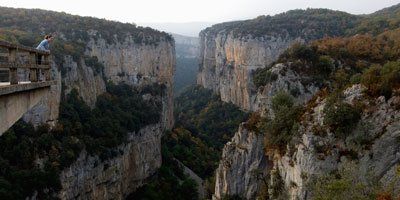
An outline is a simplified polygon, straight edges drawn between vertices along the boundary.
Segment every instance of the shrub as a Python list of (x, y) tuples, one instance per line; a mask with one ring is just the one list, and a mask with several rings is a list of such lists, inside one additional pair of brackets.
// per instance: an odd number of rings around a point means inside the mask
[(95, 75), (102, 73), (104, 69), (104, 65), (101, 63), (99, 61), (97, 57), (98, 56), (91, 56), (93, 57), (85, 56), (84, 58), (85, 64), (93, 69)]
[(385, 96), (387, 100), (390, 96), (391, 98), (393, 89), (400, 87), (400, 62), (388, 62), (382, 67), (378, 65), (375, 65), (365, 70), (361, 77), (361, 83), (365, 85), (368, 89), (367, 94), (374, 97), (381, 96)]
[(344, 102), (338, 97), (330, 97), (327, 102), (323, 111), (325, 115), (324, 120), (324, 124), (330, 127), (330, 129), (334, 132), (336, 136), (340, 138), (344, 138), (348, 136), (353, 129), (357, 124), (361, 117), (361, 109)]
[(284, 62), (291, 61), (300, 60), (311, 63), (314, 62), (318, 61), (319, 57), (317, 50), (314, 46), (311, 46), (299, 43), (296, 43), (279, 56), (278, 62)]
[(259, 132), (257, 131), (259, 131), (258, 127), (261, 120), (261, 118), (260, 114), (255, 112), (256, 113), (252, 113), (246, 123), (244, 124), (245, 128), (251, 131)]
[(263, 120), (259, 128), (266, 133), (265, 137), (265, 141), (266, 149), (277, 149), (284, 152), (286, 146), (293, 138), (297, 132), (298, 125), (297, 123), (302, 112), (302, 107), (294, 105), (294, 101), (292, 97), (288, 94), (284, 92), (279, 92), (272, 98), (272, 110), (274, 114), (274, 118), (267, 118)]
[(319, 177), (313, 178), (308, 184), (308, 188), (311, 188), (311, 193), (312, 199), (319, 200), (340, 200), (344, 199), (365, 200), (375, 200), (377, 196), (378, 191), (382, 189), (381, 185), (379, 185), (379, 182), (368, 175), (361, 175), (357, 170), (357, 166), (353, 163), (346, 163), (344, 167), (335, 172), (328, 175), (323, 175)]
[(274, 112), (278, 112), (282, 109), (286, 108), (290, 108), (293, 107), (294, 103), (293, 97), (286, 93), (286, 92), (281, 91), (279, 92), (273, 96), (271, 103), (272, 103), (272, 109)]
[(271, 173), (272, 180), (269, 185), (269, 189), (271, 190), (270, 197), (271, 199), (275, 199), (280, 200), (289, 199), (288, 196), (287, 190), (285, 186), (284, 181), (281, 176), (278, 170), (273, 170)]
[(254, 76), (253, 81), (256, 87), (260, 87), (277, 80), (278, 76), (277, 74), (273, 73), (268, 69), (270, 68), (264, 68), (262, 69), (257, 69), (255, 72)]

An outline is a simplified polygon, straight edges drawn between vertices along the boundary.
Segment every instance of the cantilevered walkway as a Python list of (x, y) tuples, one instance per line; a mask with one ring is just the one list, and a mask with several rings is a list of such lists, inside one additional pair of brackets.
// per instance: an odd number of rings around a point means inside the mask
[[(50, 91), (50, 86), (56, 84), (56, 81), (51, 80), (50, 69), (50, 54), (47, 52), (37, 50), (33, 48), (9, 43), (4, 41), (0, 41), (0, 136), (6, 131), (28, 111), (34, 106), (39, 103), (42, 98)], [(38, 62), (38, 58), (41, 58), (41, 62)]]

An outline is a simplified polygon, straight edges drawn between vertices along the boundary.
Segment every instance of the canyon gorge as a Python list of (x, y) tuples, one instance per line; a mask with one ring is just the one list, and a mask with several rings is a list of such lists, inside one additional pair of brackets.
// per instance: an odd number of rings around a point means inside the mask
[(0, 199), (211, 199), (215, 200), (236, 199), (394, 199), (400, 195), (400, 48), (400, 4), (366, 15), (357, 15), (325, 9), (294, 10), (272, 16), (260, 16), (253, 19), (216, 24), (201, 31), (198, 38), (158, 31), (151, 28), (90, 17), (83, 17), (50, 11), (0, 7), (0, 39), (31, 46), (45, 33), (56, 32), (56, 39), (52, 46), (51, 76), (57, 83), (44, 98), (0, 138), (0, 162), (4, 167), (0, 172)]

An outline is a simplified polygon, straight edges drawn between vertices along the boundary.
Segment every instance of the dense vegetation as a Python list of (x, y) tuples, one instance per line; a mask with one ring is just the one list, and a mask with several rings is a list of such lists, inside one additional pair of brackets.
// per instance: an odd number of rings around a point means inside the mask
[(344, 164), (339, 170), (331, 172), (330, 174), (322, 175), (312, 180), (308, 183), (308, 187), (310, 187), (313, 199), (318, 200), (339, 200), (343, 199), (368, 200), (387, 200), (394, 199), (397, 197), (392, 195), (395, 188), (396, 184), (399, 184), (399, 173), (396, 174), (393, 180), (386, 186), (381, 185), (374, 177), (369, 174), (365, 175), (362, 175), (358, 172), (356, 163), (349, 162)]
[(225, 103), (220, 101), (218, 96), (213, 95), (211, 91), (196, 86), (189, 88), (176, 99), (176, 128), (171, 134), (171, 138), (167, 141), (167, 145), (171, 148), (171, 152), (180, 160), (200, 176), (204, 178), (212, 176), (218, 162), (222, 148), (227, 141), (232, 137), (238, 126), (242, 122), (247, 118), (247, 115), (231, 104)]
[(362, 18), (355, 28), (351, 29), (348, 31), (348, 35), (352, 35), (360, 33), (369, 33), (375, 35), (383, 32), (386, 30), (392, 30), (397, 29), (400, 25), (400, 4), (399, 4), (381, 10), (369, 15), (363, 16), (362, 17)]
[[(127, 197), (127, 200), (173, 200), (187, 200), (191, 199), (194, 200), (198, 199), (197, 183), (193, 180), (188, 177), (184, 174), (182, 166), (176, 161), (167, 146), (163, 145), (162, 148), (162, 152), (163, 162), (161, 168), (158, 170), (157, 177), (149, 183), (144, 186), (140, 188), (135, 192), (131, 194)], [(165, 143), (164, 141), (161, 143)]]
[(202, 178), (206, 180), (206, 193), (213, 194), (214, 184), (213, 174), (218, 164), (223, 146), (233, 135), (239, 124), (247, 118), (247, 115), (231, 104), (221, 102), (218, 96), (214, 95), (210, 90), (204, 89), (198, 86), (191, 86), (184, 91), (180, 96), (176, 98), (176, 127), (167, 133), (163, 138), (163, 166), (159, 171), (157, 178), (131, 195), (130, 199), (196, 199), (193, 190), (193, 184), (182, 174), (182, 170), (174, 159), (179, 160)]
[(350, 36), (368, 33), (375, 35), (379, 34), (387, 30), (394, 30), (398, 28), (400, 24), (400, 5), (396, 5), (368, 15), (354, 15), (343, 12), (324, 9), (293, 10), (272, 16), (260, 16), (254, 19), (241, 21), (236, 21), (217, 24), (204, 30), (206, 32), (215, 34), (222, 31), (228, 32), (232, 31), (237, 36), (245, 36), (250, 34), (254, 37), (269, 36), (289, 36), (293, 38), (301, 37), (307, 41), (318, 39), (325, 37)]
[[(157, 123), (160, 118), (161, 102), (157, 101), (151, 102), (143, 100), (139, 92), (132, 90), (131, 86), (125, 85), (116, 85), (110, 84), (106, 87), (108, 92), (99, 96), (96, 103), (96, 107), (92, 110), (81, 100), (76, 91), (72, 91), (68, 96), (66, 100), (61, 103), (60, 114), (59, 120), (62, 125), (62, 134), (76, 137), (85, 144), (86, 149), (89, 153), (98, 154), (104, 159), (112, 156), (116, 152), (110, 152), (112, 147), (114, 147), (125, 141), (127, 132), (137, 131), (142, 127), (149, 124)], [(161, 92), (163, 86), (154, 86), (154, 92)], [(73, 160), (78, 155), (75, 155), (70, 159)]]
[[(325, 128), (329, 128), (337, 138), (346, 139), (357, 124), (361, 117), (363, 105), (351, 105), (344, 102), (340, 94), (343, 90), (353, 84), (362, 83), (367, 89), (364, 93), (373, 98), (384, 96), (387, 100), (391, 97), (394, 90), (400, 88), (400, 62), (396, 61), (400, 58), (400, 29), (395, 30), (387, 31), (376, 36), (368, 35), (359, 35), (351, 37), (339, 38), (327, 38), (315, 41), (307, 45), (300, 44), (296, 44), (284, 52), (279, 58), (277, 62), (284, 63), (301, 76), (302, 76), (302, 83), (306, 85), (311, 83), (325, 89), (325, 96), (328, 100), (324, 110), (325, 117), (324, 120)], [(272, 100), (272, 110), (275, 114), (273, 119), (255, 119), (250, 123), (262, 128), (265, 127), (262, 131), (266, 133), (266, 143), (267, 147), (274, 147), (281, 150), (285, 148), (296, 135), (296, 125), (299, 121), (299, 117), (305, 109), (296, 108), (292, 108), (290, 98), (283, 95), (279, 94)], [(278, 75), (272, 73), (268, 68), (259, 70), (255, 72), (254, 84), (259, 87), (275, 81)], [(287, 106), (280, 109), (275, 104), (280, 103)], [(263, 125), (257, 125), (257, 121), (261, 121)]]
[[(95, 109), (90, 109), (77, 94), (74, 90), (67, 96), (67, 100), (61, 103), (59, 123), (52, 131), (45, 126), (39, 127), (36, 131), (31, 125), (21, 122), (16, 124), (0, 138), (0, 162), (2, 166), (0, 173), (0, 199), (24, 199), (35, 191), (39, 191), (38, 198), (43, 199), (49, 199), (54, 191), (61, 189), (58, 177), (59, 172), (76, 160), (80, 153), (84, 149), (93, 155), (98, 155), (102, 159), (110, 158), (121, 153), (113, 148), (126, 141), (126, 136), (128, 132), (138, 131), (141, 127), (159, 121), (161, 107), (160, 102), (156, 100), (151, 102), (143, 100), (140, 92), (127, 85), (116, 85), (108, 84), (106, 93), (98, 97)], [(156, 94), (162, 91), (162, 86), (146, 89), (146, 92)]]
[[(372, 66), (381, 66), (391, 61), (397, 61), (400, 57), (400, 29), (390, 31), (386, 31), (376, 36), (368, 35), (360, 35), (349, 37), (327, 38), (315, 41), (308, 45), (296, 44), (284, 52), (279, 58), (277, 62), (287, 64), (298, 73), (311, 78), (310, 82), (322, 86), (344, 86), (352, 80), (356, 82), (363, 73)], [(257, 70), (254, 76), (254, 84), (258, 87), (265, 85), (276, 79), (273, 74), (269, 71), (270, 67)], [(342, 74), (342, 78), (337, 76)]]
[(240, 123), (246, 119), (247, 115), (232, 104), (220, 101), (218, 96), (215, 95), (209, 90), (197, 86), (188, 88), (187, 90), (176, 99), (176, 121), (177, 119), (176, 127), (183, 127), (191, 132), (195, 136), (201, 139), (209, 146), (215, 148), (220, 148), (230, 139)]
[(260, 16), (254, 19), (250, 20), (232, 22), (217, 24), (205, 30), (205, 32), (210, 32), (217, 33), (223, 30), (228, 32), (231, 31), (236, 35), (242, 35), (244, 36), (250, 34), (255, 37), (259, 37), (267, 35), (272, 36), (288, 36), (294, 38), (300, 37), (309, 40), (317, 39), (326, 36), (340, 36), (345, 34), (346, 30), (355, 26), (359, 17), (357, 16), (342, 12), (323, 9), (308, 9), (306, 10), (294, 10), (273, 16)]
[(198, 174), (201, 178), (206, 179), (206, 189), (208, 194), (212, 193), (214, 188), (214, 172), (217, 167), (221, 154), (222, 149), (225, 143), (230, 140), (240, 123), (246, 120), (247, 115), (232, 104), (225, 103), (220, 101), (218, 96), (214, 95), (210, 90), (204, 89), (198, 86), (193, 86), (188, 88), (176, 99), (175, 110), (176, 127), (171, 132), (167, 133), (164, 143), (169, 149), (172, 155)]
[[(20, 9), (0, 7), (0, 11), (2, 14), (0, 17), (0, 26), (6, 30), (15, 31), (22, 31), (28, 34), (24, 35), (28, 40), (40, 35), (51, 33), (63, 34), (58, 39), (64, 39), (68, 41), (81, 40), (81, 42), (87, 42), (91, 36), (101, 37), (111, 44), (118, 40), (120, 41), (128, 35), (131, 35), (137, 43), (149, 43), (158, 42), (163, 39), (173, 41), (172, 36), (162, 32), (160, 32), (150, 28), (137, 27), (135, 24), (123, 23), (90, 17), (84, 17), (57, 12), (34, 9)], [(93, 30), (95, 33), (88, 33)], [(17, 40), (21, 42), (26, 40)], [(30, 45), (34, 45), (31, 42)]]

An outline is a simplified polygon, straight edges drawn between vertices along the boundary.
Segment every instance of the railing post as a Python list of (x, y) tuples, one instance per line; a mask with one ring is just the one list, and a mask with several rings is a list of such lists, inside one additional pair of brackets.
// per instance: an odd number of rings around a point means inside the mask
[[(45, 81), (50, 81), (50, 67), (46, 67), (44, 70)], [(50, 56), (49, 54), (45, 54), (44, 57), (44, 64), (50, 66)]]
[(16, 49), (12, 48), (9, 48), (9, 61), (11, 65), (9, 69), (10, 71), (10, 83), (11, 85), (16, 84), (18, 84), (18, 76), (17, 71), (16, 54)]
[(30, 55), (30, 60), (31, 66), (29, 76), (31, 82), (37, 82), (38, 80), (38, 74), (36, 57), (36, 53), (31, 52)]
[(48, 65), (49, 63), (49, 56), (50, 55), (47, 54), (43, 55), (44, 58), (42, 62), (44, 62), (41, 64)]
[(46, 68), (44, 71), (45, 81), (50, 81), (50, 69)]

